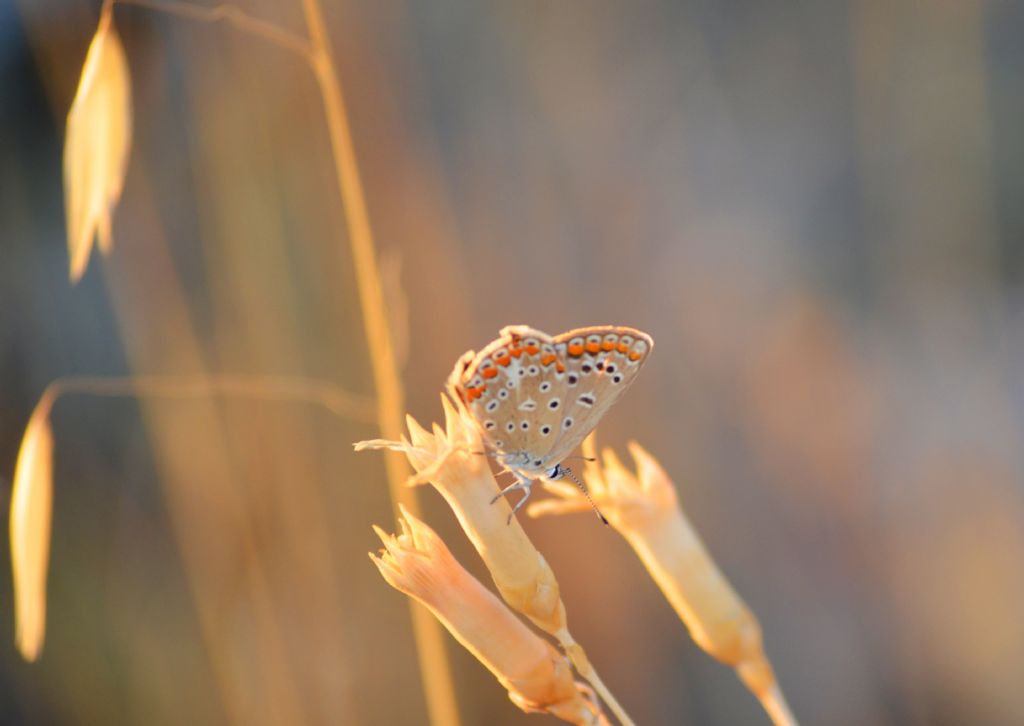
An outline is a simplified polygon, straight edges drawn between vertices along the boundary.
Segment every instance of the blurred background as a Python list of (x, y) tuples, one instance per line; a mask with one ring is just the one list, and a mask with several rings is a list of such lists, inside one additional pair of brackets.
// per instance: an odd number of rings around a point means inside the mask
[[(802, 724), (1011, 724), (1024, 722), (1024, 299), (1024, 5), (997, 0), (925, 3), (873, 0), (769, 5), (731, 0), (455, 3), (324, 1), (400, 347), (408, 410), (425, 423), (440, 417), (439, 391), (455, 359), (513, 322), (552, 332), (606, 321), (644, 328), (657, 342), (646, 372), (600, 426), (600, 442), (620, 450), (633, 437), (662, 460), (714, 557), (763, 623), (767, 652)], [(214, 399), (148, 402), (69, 395), (55, 405), (55, 506), (46, 650), (28, 666), (14, 651), (9, 565), (0, 574), (0, 604), (8, 637), (0, 642), (0, 721), (27, 724), (426, 723), (406, 598), (385, 584), (365, 555), (379, 545), (369, 526), (395, 527), (380, 454), (353, 454), (351, 442), (376, 436), (376, 427), (307, 405)], [(95, 258), (78, 286), (68, 285), (61, 175), (63, 124), (100, 11), (97, 1), (18, 0), (0, 5), (0, 476), (5, 503), (22, 430), (44, 386), (56, 376), (217, 373), (310, 376), (372, 398), (373, 382), (321, 101), (309, 70), (292, 54), (235, 30), (127, 6), (114, 8), (132, 72), (134, 142), (110, 258)], [(623, 540), (584, 516), (523, 523), (558, 575), (573, 632), (638, 724), (767, 724), (767, 718), (731, 671), (699, 651)], [(446, 635), (464, 724), (555, 723), (516, 711), (491, 675)], [(439, 495), (422, 489), (423, 513), (463, 564), (489, 585), (489, 578)], [(305, 36), (300, 3), (231, 0), (253, 14)]]

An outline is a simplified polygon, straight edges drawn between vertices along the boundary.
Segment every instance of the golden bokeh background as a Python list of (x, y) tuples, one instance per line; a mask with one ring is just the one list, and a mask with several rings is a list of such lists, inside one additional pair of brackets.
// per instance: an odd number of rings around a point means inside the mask
[[(766, 648), (796, 716), (805, 724), (1008, 724), (1024, 722), (1024, 333), (1021, 283), (1024, 278), (1024, 51), (1019, 4), (858, 0), (780, 6), (738, 2), (322, 2), (349, 111), (410, 411), (422, 422), (440, 418), (438, 394), (455, 358), (515, 322), (552, 332), (609, 321), (649, 330), (657, 347), (641, 378), (599, 427), (600, 441), (624, 452), (627, 439), (640, 440), (674, 476), (685, 511), (764, 627)], [(376, 426), (307, 404), (201, 398), (137, 401), (68, 394), (53, 409), (55, 502), (46, 648), (37, 664), (22, 663), (10, 638), (0, 653), (0, 712), (5, 723), (420, 724), (428, 722), (406, 600), (384, 583), (365, 555), (379, 546), (370, 524), (395, 527), (380, 454), (352, 452), (351, 442), (377, 436)], [(68, 284), (61, 174), (63, 126), (100, 7), (84, 0), (18, 0), (0, 10), (0, 383), (0, 480), (7, 501), (20, 437), (39, 394), (56, 376), (233, 374), (313, 377), (371, 399), (374, 385), (321, 98), (308, 67), (286, 51), (220, 23), (202, 23), (123, 4), (113, 9), (132, 73), (134, 137), (123, 197), (114, 215), (114, 254), (94, 260), (77, 286)], [(559, 578), (574, 633), (637, 723), (754, 724), (768, 721), (734, 674), (699, 651), (624, 542), (587, 515), (523, 523)], [(463, 724), (554, 723), (518, 712), (488, 672), (448, 639)], [(471, 572), (490, 580), (437, 493), (421, 490), (424, 517)], [(239, 0), (232, 4), (300, 36), (306, 33), (300, 4)], [(13, 602), (5, 573), (0, 602)]]

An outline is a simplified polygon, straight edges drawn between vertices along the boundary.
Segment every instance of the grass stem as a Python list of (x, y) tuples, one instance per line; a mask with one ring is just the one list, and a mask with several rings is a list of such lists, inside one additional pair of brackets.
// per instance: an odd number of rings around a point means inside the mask
[[(377, 398), (378, 418), (383, 438), (395, 440), (401, 438), (404, 409), (403, 393), (398, 374), (372, 232), (341, 85), (334, 63), (321, 9), (318, 0), (304, 0), (303, 4), (311, 40), (311, 64), (323, 98), (340, 196), (348, 231), (348, 244), (352, 255)], [(417, 604), (411, 603), (414, 630), (430, 720), (434, 726), (459, 724), (459, 717), (441, 626), (428, 610)], [(384, 461), (393, 505), (397, 516), (399, 504), (418, 517), (419, 509), (414, 489), (404, 486), (411, 472), (405, 458), (397, 452), (388, 452)]]

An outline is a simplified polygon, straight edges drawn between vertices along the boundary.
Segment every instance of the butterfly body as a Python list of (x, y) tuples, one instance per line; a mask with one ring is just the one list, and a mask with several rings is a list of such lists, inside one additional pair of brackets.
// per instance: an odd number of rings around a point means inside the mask
[[(652, 337), (636, 329), (620, 326), (599, 326), (572, 330), (554, 337), (525, 325), (502, 328), (498, 337), (479, 352), (469, 351), (459, 360), (449, 379), (449, 390), (464, 403), (482, 434), (483, 441), (495, 458), (518, 479), (503, 494), (518, 488), (528, 491), (534, 478), (556, 479), (570, 472), (560, 463), (582, 442), (610, 407), (632, 383), (653, 347)], [(513, 511), (523, 505), (524, 497)]]

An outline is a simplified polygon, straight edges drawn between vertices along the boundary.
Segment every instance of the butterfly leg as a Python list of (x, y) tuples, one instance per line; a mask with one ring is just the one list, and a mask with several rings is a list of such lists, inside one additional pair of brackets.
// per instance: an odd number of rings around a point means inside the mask
[(517, 479), (514, 483), (503, 489), (490, 501), (492, 505), (500, 498), (518, 490), (523, 490), (525, 494), (513, 507), (507, 519), (507, 524), (510, 524), (512, 518), (530, 496), (533, 480), (518, 473), (512, 472)]

